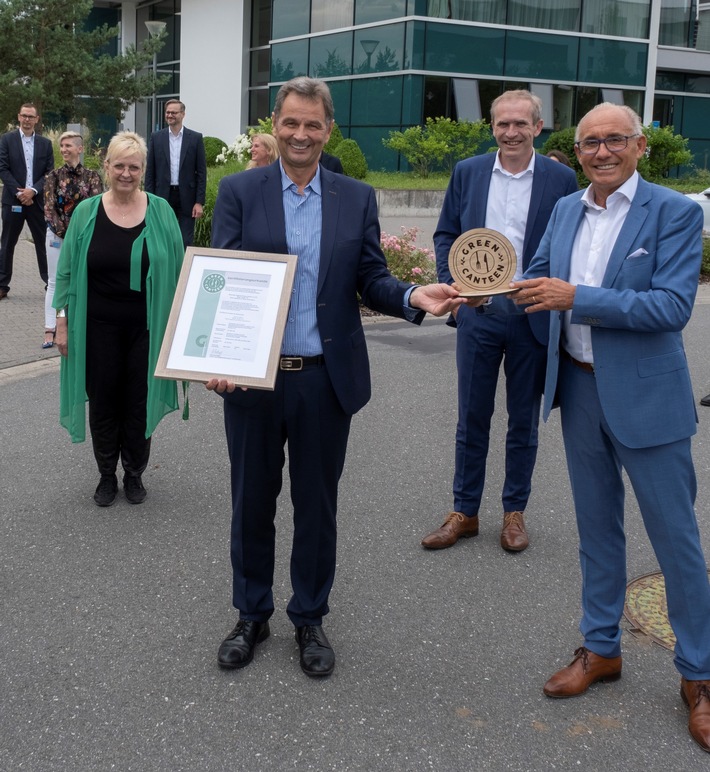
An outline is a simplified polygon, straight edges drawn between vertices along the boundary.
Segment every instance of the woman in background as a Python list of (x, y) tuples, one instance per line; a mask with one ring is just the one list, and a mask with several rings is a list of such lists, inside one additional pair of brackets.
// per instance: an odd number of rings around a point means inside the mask
[(83, 138), (78, 132), (66, 131), (59, 138), (59, 149), (65, 165), (49, 172), (45, 178), (44, 199), (44, 214), (47, 225), (46, 246), (48, 266), (48, 283), (45, 299), (45, 333), (42, 348), (47, 349), (53, 347), (56, 327), (56, 312), (52, 305), (55, 287), (57, 266), (61, 247), (72, 213), (79, 202), (103, 192), (103, 185), (99, 173), (84, 167), (79, 161), (83, 152)]
[(251, 159), (246, 167), (248, 169), (267, 166), (273, 163), (279, 156), (279, 152), (276, 138), (269, 134), (260, 133), (252, 135)]
[(178, 407), (176, 382), (153, 377), (178, 278), (184, 251), (181, 233), (174, 212), (166, 200), (140, 190), (148, 153), (144, 139), (129, 131), (117, 133), (108, 145), (104, 168), (107, 192), (80, 203), (74, 212), (60, 254), (53, 307), (57, 309), (56, 343), (62, 356), (60, 379), (60, 422), (69, 432), (74, 443), (85, 440), (85, 399), (89, 400), (89, 424), (100, 480), (93, 497), (96, 504), (104, 508), (114, 503), (118, 487), (116, 473), (119, 458), (124, 471), (123, 483), (126, 499), (134, 505), (143, 502), (147, 495), (141, 479), (149, 460), (151, 435), (163, 416)]

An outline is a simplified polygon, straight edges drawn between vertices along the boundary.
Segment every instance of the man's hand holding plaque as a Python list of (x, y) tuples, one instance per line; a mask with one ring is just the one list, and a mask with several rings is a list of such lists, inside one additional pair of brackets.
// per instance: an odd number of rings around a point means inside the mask
[(452, 244), (449, 254), (449, 268), (461, 297), (475, 299), (485, 298), (493, 295), (508, 294), (518, 290), (508, 287), (514, 277), (517, 265), (517, 259), (514, 247), (504, 235), (494, 230), (485, 228), (477, 228), (465, 232)]

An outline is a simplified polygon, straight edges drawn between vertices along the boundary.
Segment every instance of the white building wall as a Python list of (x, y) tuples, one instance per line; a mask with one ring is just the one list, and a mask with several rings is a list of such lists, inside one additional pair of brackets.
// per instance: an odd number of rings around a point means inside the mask
[(216, 136), (229, 143), (244, 130), (248, 120), (248, 85), (249, 81), (248, 58), (250, 0), (210, 0), (209, 4), (203, 0), (181, 0), (181, 31), (180, 98), (186, 105), (185, 125), (208, 136)]

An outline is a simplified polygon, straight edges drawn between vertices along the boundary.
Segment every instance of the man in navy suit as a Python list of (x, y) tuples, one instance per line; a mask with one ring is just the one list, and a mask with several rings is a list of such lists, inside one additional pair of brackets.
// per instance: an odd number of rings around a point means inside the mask
[(39, 272), (46, 288), (48, 277), (46, 249), (46, 230), (43, 193), (46, 174), (54, 168), (53, 146), (50, 140), (36, 134), (35, 129), (40, 117), (34, 104), (22, 104), (18, 117), (19, 129), (8, 132), (0, 138), (0, 178), (3, 182), (2, 205), (2, 233), (0, 239), (0, 300), (8, 296), (13, 270), (14, 251), (24, 225), (28, 225), (34, 242)]
[(273, 587), (276, 500), (281, 490), (285, 443), (288, 449), (294, 531), (291, 559), (292, 596), (286, 611), (296, 629), (301, 668), (309, 676), (329, 676), (336, 658), (322, 628), (335, 573), (337, 491), (344, 464), (351, 418), (370, 399), (370, 371), (357, 294), (368, 307), (419, 324), (426, 310), (441, 316), (464, 302), (449, 285), (411, 286), (390, 276), (380, 245), (380, 231), (374, 192), (370, 186), (320, 167), (319, 157), (332, 129), (334, 115), (331, 94), (324, 82), (300, 76), (283, 85), (277, 95), (272, 118), (281, 158), (269, 167), (256, 168), (222, 179), (213, 216), (212, 246), (216, 248), (292, 254), (299, 256), (283, 342), (280, 368), (274, 391), (237, 389), (225, 380), (212, 379), (206, 386), (223, 394), (226, 430), (231, 466), (232, 503), (231, 554), (233, 573), (233, 604), (239, 612), (238, 624), (220, 646), (217, 663), (224, 668), (241, 668), (251, 663), (256, 645), (270, 635), (268, 621), (274, 610)]
[(145, 190), (169, 201), (178, 219), (185, 247), (193, 244), (195, 220), (202, 216), (206, 192), (206, 160), (202, 134), (184, 127), (185, 105), (177, 99), (170, 99), (165, 106), (165, 119), (168, 127), (152, 134), (149, 142), (147, 164), (145, 176)]
[(537, 252), (515, 297), (531, 315), (552, 310), (543, 416), (547, 417), (557, 394), (580, 541), (579, 550), (582, 573), (582, 644), (570, 665), (554, 674), (543, 689), (550, 698), (581, 695), (592, 683), (621, 677), (621, 618), (625, 601), (626, 567), (622, 468), (627, 472), (664, 579), (670, 623), (676, 636), (675, 665), (681, 675), (681, 696), (690, 709), (689, 732), (705, 751), (710, 751), (710, 587), (694, 510), (696, 479), (691, 453), (691, 437), (696, 431), (697, 417), (682, 335), (693, 309), (702, 255), (702, 211), (681, 194), (643, 181), (635, 169), (647, 146), (640, 119), (631, 108), (606, 103), (593, 108), (577, 126), (575, 151), (591, 184), (584, 192), (559, 201)]
[[(483, 494), (491, 423), (500, 365), (504, 362), (508, 417), (504, 484), (502, 493), (503, 525), (500, 538), (502, 548), (517, 553), (529, 546), (524, 518), (537, 451), (539, 411), (544, 379), (548, 316), (525, 317), (507, 297), (497, 296), (484, 306), (459, 308), (453, 323), (457, 330), (458, 412), (453, 490), (453, 507), (440, 527), (421, 540), (427, 549), (450, 548), (460, 538), (479, 534), (479, 510)], [(474, 228), (490, 228), (507, 236), (517, 253), (516, 278), (520, 278), (535, 252), (557, 200), (577, 190), (575, 173), (569, 168), (534, 151), (533, 142), (543, 128), (541, 99), (525, 90), (503, 92), (491, 105), (492, 131), (498, 145), (498, 152), (469, 158), (457, 164), (448, 187), (434, 239), (439, 280), (450, 284), (453, 280), (447, 263), (451, 246), (462, 233)]]

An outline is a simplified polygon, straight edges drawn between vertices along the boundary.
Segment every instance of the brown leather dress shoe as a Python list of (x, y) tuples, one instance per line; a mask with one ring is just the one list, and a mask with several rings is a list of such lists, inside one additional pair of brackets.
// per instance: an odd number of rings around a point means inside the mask
[(460, 537), (473, 537), (478, 535), (479, 529), (478, 516), (468, 517), (459, 512), (451, 511), (442, 526), (425, 537), (421, 542), (422, 546), (429, 549), (441, 549), (449, 547), (456, 543)]
[(503, 549), (509, 551), (517, 552), (525, 550), (529, 546), (529, 541), (524, 522), (523, 511), (504, 512), (504, 522), (500, 538), (500, 542)]
[(704, 751), (710, 752), (710, 680), (689, 680), (681, 678), (681, 696), (686, 705), (690, 708), (690, 714), (688, 727), (691, 735)]
[(1, 300), (7, 297), (8, 295), (9, 290), (4, 289), (0, 289), (0, 300)]
[(581, 695), (595, 682), (614, 681), (621, 677), (622, 663), (621, 657), (606, 658), (598, 655), (581, 646), (574, 653), (574, 658), (570, 665), (556, 672), (545, 684), (543, 690), (548, 697), (557, 698), (563, 698)]

